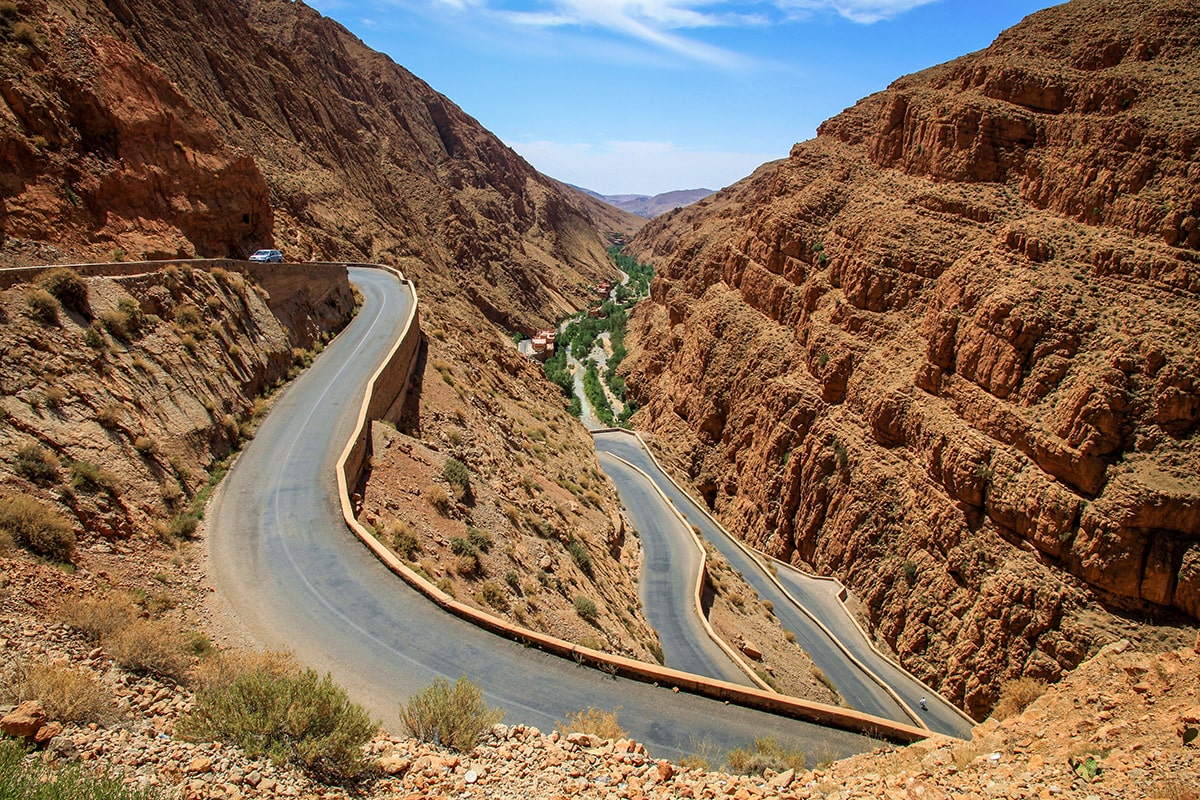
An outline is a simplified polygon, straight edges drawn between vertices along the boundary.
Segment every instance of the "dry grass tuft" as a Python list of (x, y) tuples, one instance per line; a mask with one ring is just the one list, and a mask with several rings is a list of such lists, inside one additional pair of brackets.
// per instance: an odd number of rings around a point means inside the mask
[(1006, 682), (1002, 688), (1000, 697), (991, 715), (997, 720), (1003, 720), (1020, 714), (1033, 702), (1045, 693), (1047, 686), (1045, 682), (1031, 678), (1022, 678)]
[(618, 721), (619, 706), (610, 711), (606, 711), (592, 707), (573, 713), (568, 713), (564, 719), (556, 723), (556, 729), (562, 735), (579, 732), (589, 734), (605, 740), (615, 740), (628, 738), (628, 734), (620, 725)]
[(62, 722), (86, 725), (90, 723), (107, 724), (116, 719), (117, 714), (108, 694), (92, 674), (63, 664), (46, 661), (23, 662), (17, 661), (0, 674), (0, 703), (14, 705), (27, 700), (38, 700), (51, 719)]

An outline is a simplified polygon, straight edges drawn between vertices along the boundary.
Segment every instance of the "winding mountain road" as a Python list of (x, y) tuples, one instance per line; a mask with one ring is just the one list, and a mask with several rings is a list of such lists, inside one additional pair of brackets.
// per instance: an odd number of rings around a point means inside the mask
[[(617, 457), (646, 472), (670, 502), (726, 559), (762, 598), (773, 602), (775, 614), (784, 628), (795, 634), (800, 645), (837, 688), (847, 705), (859, 711), (910, 724), (914, 714), (933, 731), (970, 739), (970, 722), (958, 711), (891, 662), (879, 655), (870, 645), (839, 602), (828, 593), (828, 585), (781, 564), (779, 571), (780, 584), (775, 582), (758, 559), (736, 543), (724, 529), (715, 524), (691, 496), (681, 491), (659, 468), (636, 437), (624, 432), (593, 432), (597, 452)], [(678, 524), (670, 508), (660, 507), (652, 525)], [(921, 710), (918, 701), (927, 696), (928, 709)], [(907, 709), (896, 700), (901, 697)]]
[(268, 648), (293, 650), (302, 663), (330, 673), (388, 728), (397, 729), (397, 708), (411, 694), (439, 677), (453, 680), (465, 674), (482, 686), (487, 702), (507, 710), (507, 722), (523, 722), (548, 730), (566, 714), (586, 708), (619, 709), (620, 724), (656, 757), (679, 758), (707, 742), (721, 751), (770, 734), (823, 760), (868, 750), (878, 743), (866, 737), (604, 674), (498, 637), (447, 614), (387, 570), (346, 530), (337, 498), (335, 464), (354, 426), (368, 379), (396, 339), (410, 311), (408, 294), (387, 271), (353, 268), (350, 277), (365, 297), (360, 313), (299, 378), (284, 391), (215, 494), (205, 518), (210, 574), (219, 592), (248, 633)]

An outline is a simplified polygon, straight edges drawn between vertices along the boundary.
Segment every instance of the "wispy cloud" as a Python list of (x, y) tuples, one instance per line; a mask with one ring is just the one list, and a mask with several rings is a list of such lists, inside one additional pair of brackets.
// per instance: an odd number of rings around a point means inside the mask
[(786, 153), (763, 153), (718, 151), (683, 148), (671, 142), (618, 140), (595, 143), (568, 143), (538, 140), (508, 143), (538, 170), (559, 180), (606, 194), (634, 193), (651, 195), (678, 189), (705, 188), (718, 189), (744, 178), (766, 161), (784, 157)]
[(745, 66), (750, 61), (746, 56), (706, 43), (687, 33), (716, 28), (739, 28), (796, 22), (820, 13), (833, 13), (858, 23), (873, 23), (937, 0), (534, 0), (530, 2), (506, 2), (502, 0), (427, 0), (435, 7), (483, 14), (492, 20), (527, 29), (575, 28), (581, 30), (603, 31), (645, 43), (695, 61), (725, 67)]
[(918, 7), (938, 0), (776, 0), (775, 4), (779, 9), (792, 15), (805, 17), (817, 12), (834, 12), (845, 18), (858, 23), (868, 24), (891, 18)]

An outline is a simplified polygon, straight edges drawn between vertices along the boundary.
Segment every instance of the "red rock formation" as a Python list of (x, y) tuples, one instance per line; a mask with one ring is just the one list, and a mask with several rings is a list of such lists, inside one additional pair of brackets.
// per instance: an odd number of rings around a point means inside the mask
[(992, 706), (1001, 680), (1021, 674), (1055, 679), (1107, 635), (1094, 601), (1140, 613), (1200, 615), (1200, 461), (1193, 441), (1200, 415), (1200, 247), (1196, 219), (1200, 214), (1200, 107), (1191, 88), (1200, 80), (1200, 12), (1182, 0), (1147, 3), (1080, 0), (1033, 15), (983, 51), (902, 79), (822, 125), (818, 137), (721, 194), (646, 225), (633, 248), (660, 268), (649, 302), (632, 318), (627, 380), (643, 409), (634, 422), (655, 432), (729, 527), (760, 548), (843, 578), (865, 599), (879, 632), (909, 666), (978, 715)]
[(0, 163), (5, 201), (0, 211), (0, 261), (15, 264), (65, 260), (110, 260), (116, 250), (138, 259), (180, 255), (243, 256), (259, 246), (278, 245), (289, 260), (384, 261), (396, 264), (422, 281), (427, 299), (461, 303), (464, 296), (501, 327), (534, 329), (584, 304), (587, 285), (615, 274), (595, 228), (560, 190), (449, 100), (303, 3), (280, 0), (186, 0), (168, 5), (147, 0), (30, 0), (19, 6), (20, 23), (34, 26), (36, 38), (3, 49), (5, 79), (0, 84)]

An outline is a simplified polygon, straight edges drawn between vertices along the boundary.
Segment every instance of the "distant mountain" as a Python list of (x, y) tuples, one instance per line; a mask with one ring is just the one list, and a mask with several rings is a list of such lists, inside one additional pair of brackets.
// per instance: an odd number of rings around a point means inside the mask
[(579, 187), (574, 187), (587, 194), (618, 208), (644, 218), (652, 219), (680, 207), (687, 206), (713, 194), (713, 190), (704, 188), (672, 191), (652, 196), (631, 194), (615, 195), (604, 195)]

